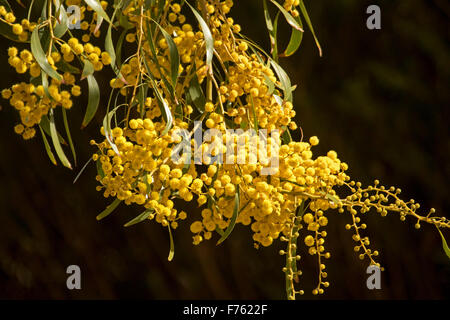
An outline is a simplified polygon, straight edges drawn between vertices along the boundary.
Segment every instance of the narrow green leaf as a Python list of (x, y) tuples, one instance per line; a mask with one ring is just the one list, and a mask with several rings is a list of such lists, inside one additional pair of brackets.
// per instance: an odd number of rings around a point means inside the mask
[(284, 16), (286, 20), (293, 28), (303, 32), (303, 30), (302, 28), (291, 14), (282, 7), (279, 3), (274, 0), (270, 0), (273, 4), (277, 6), (280, 11)]
[[(303, 38), (303, 32), (293, 28), (292, 31), (291, 35), (290, 40), (285, 50), (281, 55), (281, 56), (286, 57), (293, 55), (299, 48)], [(299, 17), (294, 18), (298, 21), (299, 25), (302, 25), (301, 18)]]
[[(156, 66), (158, 70), (159, 75), (170, 94), (173, 101), (174, 99), (175, 101), (175, 94), (174, 89), (171, 84), (164, 75), (163, 72), (163, 68), (160, 64), (158, 58), (158, 54), (157, 54), (153, 39), (153, 35), (152, 26), (154, 25), (150, 25), (147, 21), (147, 33), (146, 35), (148, 43), (149, 43), (152, 54), (152, 61)], [(145, 58), (144, 63), (145, 65), (149, 76), (154, 80), (154, 76), (151, 72), (146, 60)], [(144, 51), (142, 55), (145, 55)]]
[(224, 231), (222, 231), (217, 225), (215, 230), (222, 238), (224, 235)]
[(271, 95), (273, 94), (275, 89), (275, 85), (273, 81), (266, 75), (264, 75), (265, 79), (265, 84), (267, 85), (268, 89), (268, 93), (266, 94)]
[(102, 168), (101, 161), (99, 160), (97, 160), (96, 163), (97, 172), (100, 177), (103, 178), (105, 177), (105, 174)]
[(80, 74), (81, 70), (76, 67), (73, 66), (67, 62), (63, 59), (62, 59), (55, 63), (55, 65), (58, 69), (59, 70), (63, 72), (68, 72), (74, 74)]
[(195, 65), (194, 66), (193, 71), (193, 75), (190, 81), (190, 84), (188, 90), (189, 96), (193, 103), (199, 111), (201, 113), (205, 112), (204, 111), (204, 107), (206, 103), (206, 99), (202, 89), (199, 83), (198, 77), (197, 77)]
[(173, 124), (173, 117), (170, 109), (167, 103), (159, 91), (159, 90), (156, 86), (155, 82), (152, 80), (151, 82), (154, 90), (157, 97), (158, 104), (160, 108), (161, 112), (166, 123), (166, 126), (162, 133), (162, 135), (164, 135), (168, 133), (168, 132), (171, 128)]
[(310, 19), (308, 13), (304, 4), (303, 0), (300, 0), (299, 3), (301, 11), (310, 30), (313, 35), (316, 45), (319, 51), (319, 55), (322, 56), (322, 49), (320, 44), (316, 35)]
[(105, 133), (106, 140), (107, 140), (114, 152), (118, 155), (120, 155), (120, 153), (116, 145), (115, 144), (112, 140), (111, 123), (110, 125), (111, 120), (117, 109), (116, 107), (115, 109), (114, 109), (106, 114), (103, 121), (103, 125)]
[(148, 86), (148, 84), (146, 83), (140, 85), (139, 90), (137, 96), (140, 108), (140, 113), (142, 119), (144, 117), (145, 109), (145, 100), (147, 96)]
[(172, 234), (170, 224), (168, 226), (170, 242), (170, 249), (168, 257), (168, 261), (172, 261), (174, 256), (174, 243)]
[(339, 198), (334, 195), (327, 193), (325, 197), (326, 197), (326, 199), (330, 200), (336, 204), (339, 204), (341, 202)]
[(97, 14), (108, 22), (111, 23), (111, 21), (106, 13), (98, 0), (84, 0), (84, 2), (94, 10)]
[(64, 36), (68, 29), (68, 17), (63, 5), (60, 5), (58, 15), (59, 13), (59, 23), (58, 21), (54, 29), (54, 33), (55, 37), (59, 38), (63, 38), (61, 37)]
[(81, 80), (82, 80), (89, 76), (93, 74), (95, 70), (93, 64), (87, 59), (84, 60), (84, 65), (82, 73)]
[(279, 64), (272, 60), (271, 59), (271, 63), (281, 83), (282, 89), (284, 93), (284, 100), (291, 102), (292, 102), (293, 98), (292, 93), (292, 87), (291, 82), (287, 74), (286, 73)]
[(290, 144), (288, 143), (292, 142), (292, 137), (288, 128), (284, 126), (281, 128), (284, 130), (282, 135), (281, 136), (281, 137), (283, 144)]
[(61, 81), (62, 79), (61, 75), (53, 69), (51, 65), (49, 64), (46, 56), (42, 48), (39, 36), (39, 28), (38, 26), (33, 30), (31, 38), (31, 47), (32, 53), (37, 62), (43, 71), (54, 79), (58, 81)]
[(202, 17), (195, 8), (191, 6), (188, 2), (185, 2), (191, 9), (199, 23), (202, 30), (202, 32), (204, 36), (206, 48), (206, 63), (208, 67), (209, 72), (212, 72), (212, 63), (214, 48), (214, 40), (212, 36), (212, 34), (207, 24)]
[(251, 99), (252, 108), (254, 121), (254, 129), (257, 133), (259, 131), (258, 120), (256, 116), (256, 111), (255, 109), (253, 96), (250, 95)]
[(170, 60), (171, 66), (171, 74), (172, 86), (175, 90), (179, 72), (180, 58), (179, 53), (177, 47), (172, 38), (164, 29), (162, 26), (161, 26), (155, 21), (156, 24), (160, 29), (168, 45), (169, 49)]
[(88, 125), (95, 115), (98, 109), (99, 104), (100, 100), (100, 92), (98, 84), (94, 76), (92, 75), (87, 76), (89, 94), (88, 95), (88, 104), (84, 118), (82, 124), (82, 128), (86, 127)]
[(279, 12), (277, 14), (274, 22), (273, 23), (269, 13), (266, 0), (263, 1), (265, 19), (266, 23), (266, 26), (269, 32), (269, 34), (271, 45), (271, 53), (274, 60), (277, 61), (278, 59), (278, 55), (277, 34), (277, 28), (278, 24)]
[(221, 244), (222, 242), (226, 240), (233, 230), (239, 213), (240, 197), (239, 191), (239, 187), (236, 188), (235, 201), (233, 215), (229, 224), (227, 228), (221, 238), (218, 240), (217, 245)]
[(153, 211), (154, 210), (146, 210), (141, 214), (139, 215), (135, 218), (125, 224), (124, 223), (124, 227), (129, 227), (136, 224), (140, 223), (148, 219), (148, 218)]
[(51, 161), (54, 165), (57, 165), (57, 163), (48, 141), (44, 132), (40, 124), (39, 126), (40, 132), (41, 132), (45, 147), (47, 154)]
[[(116, 65), (116, 51), (113, 44), (112, 37), (112, 24), (110, 24), (108, 28), (108, 29), (105, 40), (105, 49), (106, 51), (109, 55), (111, 59), (111, 63), (110, 64), (113, 70), (119, 78), (123, 78), (118, 67)], [(123, 39), (122, 37), (122, 41), (123, 43)], [(120, 48), (121, 50), (121, 46), (120, 44)]]
[[(48, 116), (44, 115), (41, 119), (40, 123), (39, 124), (46, 134), (50, 137), (51, 137), (50, 126), (50, 122)], [(67, 143), (62, 136), (58, 133), (58, 137), (61, 144), (66, 145), (67, 145)]]
[(97, 220), (101, 220), (110, 215), (118, 206), (122, 201), (118, 199), (115, 199), (107, 208), (96, 217)]
[(444, 236), (439, 228), (437, 227), (439, 233), (442, 239), (442, 244), (444, 251), (449, 259), (450, 259), (450, 250)]
[(50, 109), (49, 113), (50, 127), (51, 138), (57, 155), (60, 160), (64, 166), (70, 169), (72, 169), (72, 167), (65, 154), (61, 146), (58, 136), (58, 131), (57, 133), (55, 122), (53, 109)]
[(75, 167), (77, 164), (77, 160), (75, 148), (73, 142), (70, 131), (69, 123), (68, 122), (66, 110), (63, 108), (62, 107), (63, 120), (67, 136), (69, 144), (74, 160)]
[(119, 78), (123, 78), (120, 73), (121, 61), (122, 49), (123, 43), (127, 33), (127, 30), (123, 30), (123, 31), (119, 37), (115, 47), (115, 59), (117, 67), (116, 66), (117, 70), (116, 74)]
[(75, 178), (73, 182), (74, 185), (78, 180), (91, 161), (93, 161), (92, 156), (85, 164)]

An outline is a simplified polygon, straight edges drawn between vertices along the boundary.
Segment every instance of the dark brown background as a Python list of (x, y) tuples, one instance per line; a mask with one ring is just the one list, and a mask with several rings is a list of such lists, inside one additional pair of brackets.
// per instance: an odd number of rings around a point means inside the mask
[[(95, 169), (91, 166), (74, 186), (72, 181), (81, 166), (72, 172), (52, 165), (47, 158), (40, 137), (26, 143), (12, 131), (18, 115), (3, 101), (0, 123), (0, 298), (12, 299), (35, 298), (77, 299), (140, 298), (172, 299), (223, 298), (254, 298), (285, 299), (282, 259), (278, 254), (279, 244), (259, 251), (253, 248), (250, 230), (238, 225), (231, 237), (218, 248), (213, 240), (194, 248), (187, 222), (174, 232), (176, 249), (174, 262), (168, 263), (168, 232), (155, 223), (146, 223), (127, 229), (121, 226), (140, 212), (135, 208), (122, 206), (108, 219), (99, 223), (94, 218), (108, 203), (95, 189)], [(301, 51), (282, 63), (298, 87), (295, 96), (298, 121), (307, 136), (318, 135), (322, 141), (315, 154), (335, 149), (343, 160), (350, 164), (350, 175), (366, 184), (378, 177), (386, 186), (395, 185), (404, 189), (403, 197), (418, 199), (424, 208), (435, 207), (438, 213), (447, 216), (450, 208), (448, 181), (450, 177), (449, 84), (449, 26), (450, 4), (444, 0), (374, 1), (370, 3), (358, 0), (305, 1), (322, 44), (324, 56), (319, 58), (311, 36), (307, 31)], [(373, 246), (381, 252), (380, 261), (384, 267), (382, 291), (368, 291), (365, 285), (367, 263), (359, 261), (354, 251), (350, 233), (343, 228), (349, 217), (330, 212), (328, 247), (333, 255), (326, 267), (331, 285), (323, 298), (338, 299), (441, 299), (449, 297), (449, 262), (443, 252), (438, 234), (432, 226), (425, 226), (417, 232), (411, 219), (402, 224), (395, 215), (383, 218), (372, 212), (366, 218)], [(246, 34), (267, 48), (268, 42), (261, 5), (258, 0), (238, 1), (233, 13)], [(86, 103), (82, 98), (69, 113), (80, 161), (83, 165), (93, 150), (87, 143), (91, 137), (99, 138), (97, 128), (100, 118), (82, 133), (78, 129)], [(317, 267), (314, 259), (304, 254), (301, 264), (304, 274), (301, 279), (308, 298), (317, 278)], [(0, 88), (20, 80), (6, 62), (6, 50), (11, 43), (3, 39), (0, 45), (0, 60), (3, 64)], [(382, 30), (372, 32), (365, 27), (366, 9), (369, 4), (379, 4), (382, 10)], [(66, 290), (66, 266), (78, 264), (82, 271), (82, 291)], [(282, 32), (280, 38), (287, 38), (288, 32)]]

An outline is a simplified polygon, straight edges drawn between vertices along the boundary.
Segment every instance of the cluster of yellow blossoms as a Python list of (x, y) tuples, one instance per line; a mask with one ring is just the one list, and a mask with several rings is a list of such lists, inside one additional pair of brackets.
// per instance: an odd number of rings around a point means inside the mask
[[(327, 215), (334, 209), (339, 212), (348, 211), (352, 220), (345, 228), (354, 230), (355, 251), (375, 265), (378, 252), (369, 248), (370, 241), (362, 232), (367, 226), (361, 222), (360, 214), (375, 208), (383, 216), (390, 212), (398, 212), (403, 221), (408, 215), (417, 219), (416, 228), (424, 221), (440, 228), (450, 228), (450, 223), (446, 218), (432, 217), (433, 209), (426, 217), (415, 213), (419, 206), (412, 200), (405, 202), (398, 197), (400, 190), (395, 188), (384, 189), (377, 181), (365, 189), (346, 174), (348, 167), (332, 150), (324, 156), (313, 157), (312, 148), (320, 142), (315, 135), (307, 141), (293, 141), (289, 131), (297, 129), (292, 98), (292, 87), (281, 67), (257, 46), (241, 34), (241, 27), (227, 15), (234, 4), (232, 0), (199, 0), (196, 7), (183, 0), (149, 1), (136, 0), (115, 2), (113, 16), (124, 29), (112, 54), (111, 24), (106, 39), (105, 51), (89, 42), (92, 36), (99, 37), (102, 18), (106, 20), (107, 1), (85, 1), (98, 4), (93, 8), (76, 0), (67, 0), (66, 5), (81, 5), (81, 37), (71, 35), (66, 41), (53, 35), (50, 27), (50, 41), (45, 58), (52, 70), (63, 72), (61, 79), (52, 78), (49, 84), (44, 82), (49, 71), (38, 56), (28, 50), (8, 49), (9, 63), (20, 75), (29, 71), (32, 78), (29, 83), (22, 82), (2, 91), (2, 95), (20, 113), (21, 123), (14, 129), (26, 139), (35, 135), (33, 127), (42, 123), (50, 109), (60, 106), (64, 109), (72, 108), (72, 96), (80, 96), (81, 89), (74, 74), (82, 73), (82, 79), (110, 64), (117, 75), (110, 80), (111, 94), (101, 132), (104, 141), (91, 141), (98, 149), (92, 158), (97, 164), (98, 191), (116, 200), (99, 217), (105, 217), (121, 202), (140, 206), (146, 210), (127, 225), (146, 220), (154, 220), (170, 230), (177, 228), (180, 220), (189, 219), (194, 245), (211, 238), (215, 232), (220, 236), (219, 243), (227, 238), (237, 223), (251, 227), (255, 247), (268, 246), (278, 239), (287, 243), (287, 248), (279, 253), (286, 256), (285, 272), (288, 299), (293, 299), (304, 291), (295, 289), (301, 272), (296, 265), (300, 259), (297, 247), (304, 243), (307, 253), (317, 258), (319, 281), (312, 294), (321, 294), (328, 285), (324, 261), (332, 255), (325, 250)], [(1, 19), (11, 25), (13, 33), (24, 39), (29, 37), (28, 33), (42, 26), (25, 20), (16, 25), (13, 13), (0, 6)], [(284, 16), (299, 19), (301, 0), (287, 0), (281, 5), (274, 1)], [(176, 201), (196, 202), (200, 210), (188, 214), (175, 208)], [(122, 62), (120, 54), (124, 40), (128, 51), (135, 52)], [(336, 194), (338, 187), (349, 190), (348, 197)], [(50, 17), (46, 24), (54, 27), (59, 21)], [(126, 116), (120, 119), (118, 110), (125, 106)], [(75, 59), (80, 61), (83, 71), (71, 64)], [(198, 24), (186, 21), (192, 12)], [(92, 11), (91, 22), (84, 21), (88, 11)], [(181, 158), (173, 159), (183, 145)]]
[[(41, 123), (42, 117), (47, 115), (50, 109), (60, 106), (69, 110), (73, 104), (73, 97), (81, 96), (81, 88), (76, 75), (81, 73), (77, 67), (70, 64), (77, 57), (83, 66), (87, 60), (92, 63), (94, 71), (99, 71), (111, 63), (111, 58), (107, 52), (102, 52), (100, 48), (88, 42), (91, 34), (99, 38), (100, 31), (95, 31), (97, 14), (93, 12), (91, 24), (85, 21), (81, 22), (81, 30), (90, 30), (82, 36), (82, 40), (85, 44), (80, 43), (77, 37), (72, 36), (66, 41), (52, 34), (52, 40), (56, 44), (51, 46), (45, 58), (52, 69), (63, 72), (59, 80), (52, 78), (46, 86), (41, 79), (41, 67), (31, 51), (24, 49), (19, 52), (18, 47), (9, 47), (8, 52), (8, 63), (15, 69), (18, 74), (24, 74), (28, 72), (31, 78), (28, 82), (21, 82), (12, 86), (11, 88), (2, 90), (2, 97), (9, 100), (11, 106), (19, 111), (21, 123), (15, 126), (15, 132), (22, 135), (25, 140), (35, 137), (35, 126)], [(17, 19), (12, 11), (8, 11), (4, 6), (0, 6), (0, 21), (10, 24), (14, 34), (18, 35), (21, 42), (28, 41), (30, 33), (37, 27), (37, 23), (24, 19), (19, 24), (13, 22)], [(81, 5), (81, 0), (67, 0), (66, 6)], [(81, 6), (81, 19), (85, 19), (85, 11), (92, 11), (88, 6)], [(102, 1), (102, 6), (106, 9), (107, 1)], [(53, 24), (58, 22), (54, 18)]]

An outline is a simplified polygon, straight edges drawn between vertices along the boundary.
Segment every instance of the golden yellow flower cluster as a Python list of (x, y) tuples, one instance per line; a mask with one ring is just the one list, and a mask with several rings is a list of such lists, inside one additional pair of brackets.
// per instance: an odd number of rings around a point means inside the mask
[[(115, 202), (98, 217), (105, 217), (121, 202), (142, 207), (145, 211), (127, 225), (146, 220), (154, 220), (170, 230), (177, 228), (180, 220), (189, 219), (194, 245), (210, 239), (217, 233), (221, 243), (229, 236), (236, 223), (250, 227), (256, 247), (269, 246), (277, 239), (288, 245), (280, 254), (286, 256), (285, 272), (288, 298), (293, 299), (304, 291), (295, 289), (302, 271), (298, 267), (300, 246), (318, 260), (318, 283), (311, 293), (320, 295), (329, 284), (324, 260), (332, 256), (325, 248), (329, 213), (348, 211), (351, 221), (345, 228), (353, 230), (354, 249), (361, 259), (368, 258), (371, 265), (379, 265), (374, 259), (379, 252), (369, 248), (370, 242), (364, 231), (367, 226), (361, 220), (361, 214), (373, 209), (383, 216), (390, 212), (398, 212), (404, 221), (407, 215), (417, 219), (416, 228), (421, 222), (433, 224), (439, 228), (450, 228), (448, 219), (432, 216), (434, 209), (425, 217), (416, 212), (419, 207), (413, 200), (406, 202), (399, 198), (400, 189), (381, 187), (378, 181), (365, 189), (346, 174), (348, 167), (331, 149), (325, 156), (313, 156), (312, 148), (320, 143), (315, 135), (307, 141), (293, 141), (290, 132), (297, 129), (292, 96), (293, 88), (286, 74), (276, 61), (241, 33), (241, 26), (228, 16), (233, 4), (232, 0), (199, 0), (194, 7), (186, 1), (116, 1), (110, 7), (106, 1), (67, 0), (64, 4), (80, 6), (80, 30), (67, 31), (52, 14), (57, 8), (48, 1), (47, 20), (36, 23), (24, 20), (18, 25), (11, 10), (0, 6), (0, 21), (10, 25), (13, 34), (23, 41), (31, 38), (31, 50), (12, 47), (8, 50), (9, 62), (19, 75), (28, 72), (32, 79), (3, 90), (2, 95), (20, 114), (21, 123), (14, 130), (26, 139), (34, 137), (36, 124), (44, 128), (47, 115), (51, 117), (53, 143), (61, 162), (70, 167), (58, 143), (51, 110), (61, 106), (63, 110), (72, 108), (74, 97), (81, 95), (81, 81), (87, 78), (89, 100), (84, 125), (92, 119), (99, 104), (99, 87), (92, 75), (109, 64), (117, 75), (109, 81), (111, 91), (108, 104), (102, 104), (105, 117), (101, 128), (102, 142), (90, 141), (98, 149), (91, 159), (97, 163), (99, 191)], [(293, 25), (304, 12), (301, 0), (285, 0), (283, 4), (273, 1)], [(196, 202), (199, 210), (188, 214), (175, 208), (175, 202)], [(100, 38), (102, 25), (106, 25), (105, 50), (90, 42), (92, 37)], [(117, 26), (123, 29), (114, 47), (112, 33)], [(126, 59), (122, 59), (124, 42), (129, 55)], [(173, 156), (183, 150), (179, 159)], [(63, 36), (54, 35), (62, 30)]]

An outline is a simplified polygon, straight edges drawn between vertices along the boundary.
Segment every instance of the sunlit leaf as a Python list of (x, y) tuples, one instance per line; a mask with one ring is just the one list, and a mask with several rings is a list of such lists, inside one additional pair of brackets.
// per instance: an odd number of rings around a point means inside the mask
[(41, 132), (45, 147), (47, 154), (49, 157), (51, 161), (54, 165), (57, 165), (57, 163), (48, 141), (46, 137), (46, 135), (43, 130), (41, 126), (39, 125), (40, 132)]
[(82, 128), (86, 127), (88, 125), (95, 115), (97, 111), (99, 105), (100, 99), (100, 92), (98, 84), (94, 76), (90, 75), (87, 77), (89, 93), (88, 98), (88, 105), (86, 111), (85, 116), (82, 123)]
[(155, 22), (161, 31), (168, 45), (170, 59), (171, 67), (171, 73), (172, 87), (175, 89), (179, 73), (180, 58), (178, 50), (176, 45), (172, 38), (165, 30), (162, 26)]
[[(293, 28), (292, 31), (291, 35), (290, 40), (285, 50), (280, 56), (287, 57), (293, 55), (299, 48), (301, 44), (303, 37), (304, 32), (298, 30)], [(299, 25), (302, 25), (301, 18), (299, 17), (294, 18), (298, 21)]]
[(235, 226), (236, 222), (239, 212), (240, 199), (239, 186), (237, 186), (235, 196), (235, 200), (233, 212), (230, 222), (227, 228), (219, 240), (218, 239), (217, 245), (221, 244), (222, 242), (226, 240), (233, 230)]
[(288, 76), (284, 70), (283, 70), (279, 64), (272, 60), (270, 62), (272, 65), (281, 83), (282, 88), (284, 93), (284, 99), (287, 101), (292, 102), (293, 97), (292, 96), (292, 89), (291, 82)]
[(54, 79), (58, 81), (61, 81), (62, 79), (61, 75), (53, 69), (51, 65), (50, 65), (44, 52), (42, 48), (39, 36), (39, 28), (40, 27), (36, 26), (32, 33), (31, 40), (31, 50), (33, 55), (36, 60), (36, 61), (44, 72)]
[(111, 21), (106, 13), (98, 0), (84, 0), (84, 2), (94, 10), (97, 14), (98, 15), (110, 23), (111, 23)]
[(172, 261), (174, 256), (175, 250), (174, 246), (174, 242), (170, 225), (168, 225), (169, 234), (170, 242), (170, 248), (168, 257), (168, 261)]
[(122, 201), (118, 199), (115, 199), (107, 208), (96, 217), (97, 220), (101, 220), (110, 215), (118, 206)]
[(69, 123), (67, 117), (66, 110), (63, 108), (62, 107), (63, 120), (67, 136), (69, 144), (74, 160), (75, 167), (77, 164), (77, 160), (76, 153), (72, 138), (70, 131)]
[(449, 259), (450, 259), (450, 250), (447, 243), (445, 238), (440, 229), (438, 228), (437, 228), (440, 235), (442, 239), (442, 244), (444, 251)]
[(303, 32), (303, 30), (294, 17), (287, 11), (277, 2), (274, 0), (270, 0), (273, 4), (277, 6), (280, 11), (284, 16), (289, 25), (291, 25), (293, 28)]
[(322, 56), (322, 49), (320, 44), (316, 35), (312, 24), (305, 6), (303, 0), (300, 0), (299, 3), (301, 11), (310, 30), (313, 35), (316, 45), (319, 51), (319, 55)]
[(61, 146), (58, 136), (58, 131), (57, 133), (55, 122), (53, 109), (50, 109), (49, 113), (50, 129), (51, 138), (57, 155), (62, 164), (66, 167), (70, 169), (72, 169), (72, 167), (65, 154)]
[(124, 227), (129, 227), (136, 224), (140, 223), (148, 219), (148, 218), (153, 211), (154, 210), (150, 209), (143, 212), (143, 213), (139, 215), (135, 218), (125, 224), (124, 223)]
[(195, 8), (191, 6), (187, 1), (186, 3), (191, 9), (194, 14), (200, 25), (200, 27), (204, 36), (206, 48), (206, 63), (210, 72), (212, 72), (212, 63), (214, 48), (214, 40), (211, 32), (207, 24), (202, 17)]

